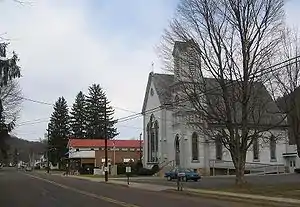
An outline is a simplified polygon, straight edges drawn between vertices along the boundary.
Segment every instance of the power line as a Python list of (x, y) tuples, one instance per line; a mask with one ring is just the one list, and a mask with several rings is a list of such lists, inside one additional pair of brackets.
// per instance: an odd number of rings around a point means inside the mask
[[(122, 122), (127, 120), (129, 118), (130, 121), (133, 117), (137, 118), (142, 115), (141, 112), (137, 112), (127, 109), (115, 106), (112, 105), (113, 108), (128, 112), (133, 113), (134, 113), (134, 114), (127, 116), (116, 119), (119, 121), (123, 121)], [(29, 98), (21, 96), (14, 96), (17, 97), (21, 99), (35, 103), (41, 104), (44, 105), (53, 106), (53, 104), (43, 101), (36, 100)], [(149, 109), (149, 111), (151, 111), (154, 109)], [(156, 109), (160, 107), (158, 107), (153, 108)]]
[[(295, 56), (297, 57), (291, 58), (289, 59), (279, 63), (275, 64), (264, 69), (256, 72), (252, 74), (249, 78), (255, 78), (257, 74), (258, 75), (262, 76), (261, 75), (276, 71), (282, 68), (290, 65), (294, 63), (289, 63), (288, 62), (300, 58), (300, 56)], [(134, 114), (116, 119), (119, 123), (129, 121), (138, 118), (143, 114), (141, 113), (135, 112), (131, 110), (115, 106), (112, 106), (113, 108), (121, 110), (128, 112), (134, 113)], [(16, 96), (24, 100), (40, 104), (53, 106), (53, 104), (43, 101), (35, 100), (33, 99), (20, 96)], [(206, 96), (208, 92), (213, 91), (217, 89), (221, 89), (222, 86), (217, 86), (212, 88), (205, 91), (205, 93), (200, 95), (200, 97), (205, 96)], [(144, 113), (145, 116), (150, 116), (145, 113), (151, 112), (155, 112), (160, 110), (160, 106), (159, 106), (152, 109), (145, 110)], [(234, 84), (233, 82), (225, 83), (224, 87), (225, 86), (235, 85), (237, 80), (238, 82), (239, 80), (239, 79), (244, 80), (241, 78), (234, 80)], [(186, 102), (186, 100), (182, 100), (178, 102), (176, 103), (182, 103)], [(22, 123), (18, 125), (21, 126), (25, 125), (25, 123)], [(287, 63), (289, 64), (281, 66), (283, 63)], [(275, 66), (280, 66), (276, 68), (272, 69), (272, 68), (277, 67)], [(155, 118), (160, 118), (161, 120), (160, 116)], [(270, 69), (271, 69), (270, 71), (266, 71)], [(169, 104), (173, 104), (172, 102)], [(37, 122), (35, 123), (39, 123), (41, 122)]]
[[(300, 58), (300, 55), (295, 57), (287, 60), (280, 63), (278, 63), (265, 69), (252, 74), (253, 78), (255, 78), (256, 74), (261, 75), (276, 71), (292, 64), (294, 63), (289, 63), (290, 61)], [(118, 123), (120, 123), (132, 120), (138, 118), (143, 114), (141, 113), (136, 113), (131, 115), (123, 117), (117, 119)], [(36, 119), (37, 120), (30, 121), (26, 121), (22, 122), (15, 126), (33, 125), (49, 121), (49, 118), (48, 120)], [(19, 98), (21, 98), (24, 100), (40, 104), (49, 105), (53, 106), (53, 104), (42, 101), (41, 101), (19, 96)], [(145, 116), (151, 116), (146, 114), (146, 113), (151, 112), (155, 112), (160, 110), (160, 106), (154, 108), (143, 111)], [(210, 91), (214, 91), (221, 88), (221, 86), (217, 86), (212, 88), (205, 91), (205, 93), (207, 93)], [(135, 112), (133, 111), (119, 107), (111, 106), (114, 107), (114, 108), (133, 113)], [(140, 129), (140, 128), (132, 126), (120, 125), (119, 126), (123, 127), (136, 128)], [(226, 83), (225, 85), (229, 86), (237, 83), (235, 82), (236, 83), (229, 82), (231, 83)], [(205, 96), (206, 94), (202, 94), (199, 96)], [(187, 100), (181, 100), (183, 101), (178, 101), (180, 102), (184, 102)], [(287, 63), (289, 64), (286, 64), (282, 66), (279, 65), (285, 64), (283, 63)], [(169, 120), (165, 119), (165, 121), (172, 121), (173, 120)], [(157, 117), (155, 118), (162, 119), (161, 117)], [(277, 66), (281, 67), (278, 67), (274, 69), (273, 68)], [(237, 79), (233, 81), (237, 81), (240, 79)], [(266, 71), (270, 69), (271, 69), (270, 71)]]
[(17, 124), (14, 126), (18, 127), (32, 125), (43, 123), (49, 122), (49, 120), (41, 120), (43, 121), (38, 121), (25, 123)]
[(49, 120), (49, 117), (45, 118), (41, 118), (30, 120), (20, 122), (17, 124), (24, 124), (34, 122), (36, 121)]
[(135, 129), (141, 130), (144, 128), (140, 127), (133, 126), (127, 125), (119, 125), (118, 123), (118, 127), (132, 128)]
[[(53, 106), (54, 104), (48, 102), (37, 100), (36, 100), (22, 96), (15, 96), (14, 94), (14, 96), (24, 100), (27, 101), (28, 101), (44, 105)], [(139, 113), (138, 112), (127, 109), (120, 107), (111, 105), (113, 108), (124, 111), (137, 114), (141, 114)], [(69, 106), (67, 107), (71, 107), (73, 106)]]
[(15, 97), (28, 101), (40, 104), (52, 106), (55, 104), (53, 104), (42, 101), (32, 99), (21, 96), (15, 96)]

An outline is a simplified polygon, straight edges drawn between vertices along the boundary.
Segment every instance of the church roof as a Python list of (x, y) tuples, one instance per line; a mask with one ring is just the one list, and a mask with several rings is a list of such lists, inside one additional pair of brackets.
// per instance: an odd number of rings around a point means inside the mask
[[(257, 123), (258, 120), (262, 125), (268, 125), (277, 123), (281, 123), (277, 125), (285, 125), (285, 122), (282, 122), (282, 118), (283, 114), (282, 114), (265, 87), (262, 83), (256, 82), (253, 87), (254, 89), (253, 97), (255, 97), (255, 103), (258, 99), (262, 103), (267, 104), (263, 106), (264, 109), (263, 116), (261, 116), (262, 111), (260, 107), (255, 107), (258, 109), (253, 114), (260, 114), (260, 118), (256, 117), (252, 122)], [(172, 88), (175, 82), (174, 75), (170, 74), (160, 74), (151, 72), (149, 75), (147, 87), (143, 106), (142, 113), (144, 113), (146, 109), (146, 105), (148, 96), (150, 89), (151, 83), (152, 81), (157, 92), (159, 100), (161, 105), (172, 105)], [(213, 107), (213, 105), (218, 105), (218, 94), (221, 93), (218, 81), (213, 78), (205, 78), (205, 83), (206, 81), (208, 91), (206, 96)], [(235, 84), (232, 84), (234, 88)], [(239, 122), (242, 120), (236, 120)]]
[(153, 79), (154, 85), (159, 97), (160, 102), (163, 104), (167, 104), (171, 103), (172, 94), (171, 93), (170, 87), (174, 82), (174, 75), (168, 74), (159, 74), (155, 73), (154, 75), (153, 73)]
[[(68, 147), (79, 148), (102, 147), (106, 146), (105, 145), (105, 139), (92, 139), (84, 138), (80, 139), (76, 138), (78, 139), (69, 139), (68, 143)], [(127, 147), (134, 148), (138, 148), (141, 146), (142, 142), (143, 141), (135, 140), (106, 140), (108, 141), (107, 143), (108, 147), (113, 147), (113, 146), (123, 148)]]

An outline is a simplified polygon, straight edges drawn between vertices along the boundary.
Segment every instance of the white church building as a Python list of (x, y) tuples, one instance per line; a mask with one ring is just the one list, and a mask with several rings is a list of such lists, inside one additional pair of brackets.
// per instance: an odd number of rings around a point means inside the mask
[[(142, 109), (143, 119), (143, 130), (144, 148), (143, 163), (145, 167), (150, 168), (155, 164), (162, 166), (167, 170), (169, 170), (176, 166), (197, 170), (203, 175), (234, 174), (234, 166), (229, 151), (215, 141), (209, 140), (193, 126), (188, 123), (195, 120), (193, 113), (184, 118), (178, 115), (178, 110), (173, 105), (175, 98), (176, 90), (174, 88), (178, 74), (160, 74), (151, 72), (149, 76)], [(285, 136), (279, 141), (272, 140), (267, 144), (263, 145), (259, 143), (249, 149), (246, 158), (246, 173), (273, 173), (294, 172), (295, 168), (300, 168), (300, 161), (297, 157), (296, 146), (289, 144), (286, 130), (282, 128), (273, 129), (272, 134), (282, 134), (279, 136)], [(180, 52), (182, 48), (175, 44), (174, 51)], [(180, 69), (174, 70), (178, 72)]]

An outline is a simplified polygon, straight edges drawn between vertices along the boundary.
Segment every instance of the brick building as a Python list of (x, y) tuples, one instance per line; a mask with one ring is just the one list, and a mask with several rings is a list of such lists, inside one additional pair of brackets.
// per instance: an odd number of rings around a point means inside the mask
[[(69, 139), (68, 145), (69, 155), (69, 159), (72, 164), (73, 168), (78, 168), (82, 167), (82, 168), (91, 170), (96, 167), (101, 169), (104, 165), (105, 161), (105, 139)], [(108, 140), (108, 164), (109, 166), (121, 163), (135, 162), (139, 160), (143, 150), (142, 141), (136, 140)]]

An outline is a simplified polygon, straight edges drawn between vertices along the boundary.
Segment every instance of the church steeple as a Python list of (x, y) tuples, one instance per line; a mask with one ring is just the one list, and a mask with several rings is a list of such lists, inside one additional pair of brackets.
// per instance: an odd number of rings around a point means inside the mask
[(174, 61), (174, 74), (175, 80), (176, 82), (183, 81), (189, 81), (194, 77), (200, 75), (200, 77), (203, 77), (201, 70), (201, 62), (199, 53), (197, 49), (199, 49), (199, 48), (196, 42), (192, 39), (191, 40), (185, 41), (184, 42), (180, 41), (176, 41), (174, 45), (173, 51), (172, 53)]

